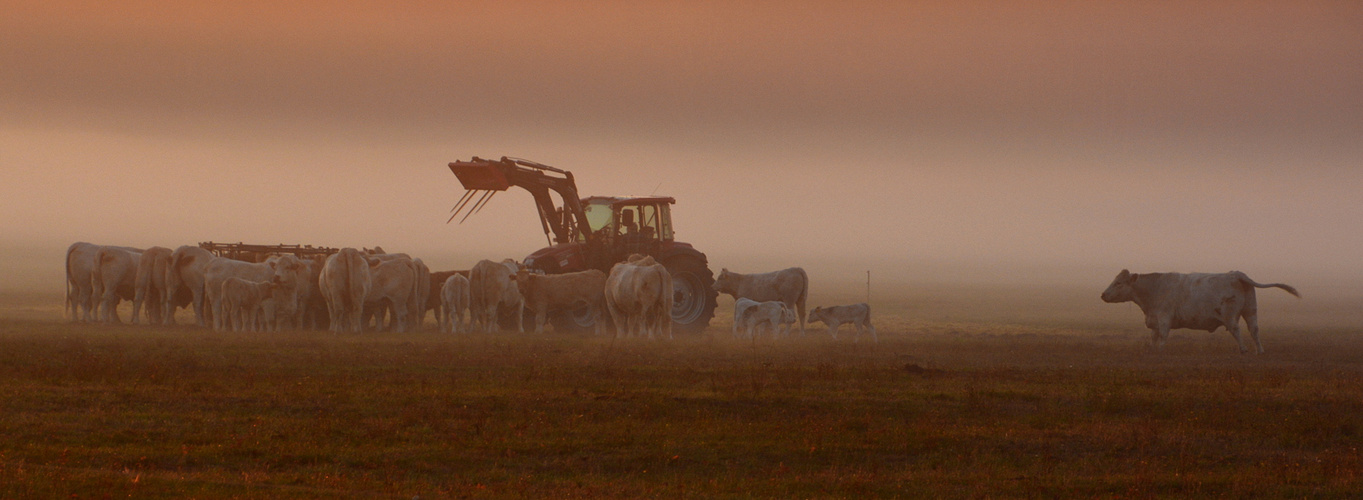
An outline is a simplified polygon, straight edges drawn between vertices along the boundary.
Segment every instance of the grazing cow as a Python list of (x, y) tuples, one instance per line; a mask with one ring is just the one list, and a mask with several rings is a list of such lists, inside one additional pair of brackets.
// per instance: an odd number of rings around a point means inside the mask
[(754, 338), (755, 331), (758, 327), (765, 326), (770, 329), (773, 338), (788, 332), (788, 327), (796, 321), (795, 313), (781, 301), (764, 301), (749, 305), (745, 308), (739, 321), (744, 329), (748, 338)]
[[(229, 277), (222, 281), (221, 300), (223, 313), (233, 326), (234, 331), (258, 331), (262, 325), (261, 314), (266, 301), (270, 300), (281, 285), (277, 278), (261, 282), (249, 281), (236, 277)], [(263, 322), (267, 325), (271, 322), (266, 317)]]
[(1123, 269), (1101, 295), (1102, 301), (1110, 303), (1135, 302), (1145, 315), (1145, 325), (1152, 330), (1152, 346), (1162, 347), (1167, 340), (1170, 329), (1182, 328), (1212, 331), (1224, 326), (1237, 341), (1241, 353), (1248, 352), (1240, 335), (1239, 320), (1243, 318), (1256, 345), (1257, 353), (1264, 353), (1258, 336), (1256, 288), (1280, 288), (1295, 296), (1300, 297), (1296, 289), (1284, 284), (1259, 284), (1240, 271), (1224, 273), (1157, 273), (1135, 274)]
[(357, 333), (361, 331), (363, 324), (362, 318), (364, 302), (371, 288), (371, 267), (379, 265), (380, 261), (366, 256), (355, 248), (343, 248), (339, 252), (328, 257), (319, 276), (319, 287), (327, 304), (331, 331), (338, 333), (347, 331)]
[(135, 291), (133, 300), (132, 323), (138, 324), (143, 305), (147, 306), (148, 323), (155, 325), (160, 324), (165, 320), (165, 307), (174, 302), (168, 295), (166, 277), (173, 251), (164, 247), (154, 246), (145, 250), (141, 255), (135, 280)]
[(553, 275), (533, 274), (527, 269), (522, 268), (516, 275), (515, 280), (528, 308), (535, 312), (535, 333), (542, 333), (549, 309), (571, 309), (583, 303), (590, 308), (592, 317), (595, 322), (595, 330), (598, 334), (602, 332), (601, 312), (604, 305), (603, 292), (607, 277), (605, 273), (599, 270), (591, 270)]
[[(295, 287), (299, 276), (303, 270), (303, 263), (294, 255), (271, 256), (263, 263), (251, 263), (222, 258), (213, 259), (205, 269), (205, 283), (206, 299), (211, 305), (214, 329), (220, 331), (232, 326), (223, 316), (222, 283), (229, 278), (235, 277), (243, 280), (256, 282), (273, 281), (289, 287)], [(293, 311), (296, 305), (290, 304), (283, 308), (288, 311)], [(296, 295), (288, 300), (296, 300)]]
[(500, 329), (499, 320), (500, 309), (503, 305), (514, 307), (518, 332), (523, 333), (523, 317), (524, 301), (512, 276), (519, 270), (514, 260), (507, 259), (500, 263), (484, 260), (478, 261), (470, 272), (470, 309), (471, 323), (478, 325), (488, 334)]
[(452, 274), (447, 277), (440, 290), (441, 307), (445, 311), (443, 315), (437, 313), (441, 330), (451, 333), (458, 333), (464, 319), (464, 312), (469, 306), (469, 297), (470, 287), (468, 278), (458, 274)]
[(121, 323), (117, 311), (117, 307), (121, 300), (132, 300), (135, 296), (137, 272), (143, 250), (104, 246), (97, 251), (95, 259), (95, 272), (92, 278), (92, 295), (99, 300), (96, 305), (96, 315), (100, 321), (107, 323)]
[[(178, 247), (172, 254), (166, 274), (167, 297), (174, 300), (181, 305), (181, 297), (188, 295), (194, 310), (198, 326), (206, 326), (210, 311), (206, 307), (207, 293), (205, 289), (206, 283), (206, 271), (210, 262), (217, 258), (209, 251), (200, 247), (187, 245)], [(172, 304), (167, 306), (167, 324), (172, 323), (176, 305)]]
[(808, 279), (805, 271), (797, 266), (779, 271), (757, 274), (740, 274), (723, 269), (712, 286), (716, 291), (731, 295), (734, 299), (745, 298), (760, 302), (776, 300), (784, 303), (787, 307), (796, 311), (800, 327), (800, 333), (804, 335), (805, 327), (806, 300), (808, 293)]
[(614, 266), (606, 281), (604, 295), (606, 307), (615, 325), (617, 335), (647, 335), (651, 340), (655, 334), (672, 338), (672, 324), (671, 313), (673, 297), (671, 278), (665, 267), (658, 263), (650, 256), (632, 255), (629, 259)]
[(391, 310), (393, 316), (385, 329), (383, 314), (379, 313), (377, 328), (381, 330), (394, 330), (404, 333), (411, 325), (409, 313), (417, 303), (416, 293), (424, 284), (418, 277), (418, 268), (412, 259), (391, 259), (383, 261), (371, 269), (371, 288), (364, 301), (365, 307), (377, 310), (384, 306)]
[(868, 329), (874, 341), (878, 343), (878, 338), (875, 328), (871, 323), (870, 310), (869, 306), (866, 302), (842, 306), (833, 306), (826, 308), (816, 306), (808, 315), (808, 322), (822, 322), (828, 325), (830, 335), (836, 340), (838, 326), (844, 323), (852, 323), (857, 331), (853, 341), (858, 342), (863, 329)]
[(66, 302), (65, 306), (71, 321), (76, 322), (94, 322), (94, 299), (92, 287), (92, 280), (97, 267), (95, 259), (101, 246), (84, 242), (76, 242), (69, 246), (66, 255), (65, 263), (66, 275)]

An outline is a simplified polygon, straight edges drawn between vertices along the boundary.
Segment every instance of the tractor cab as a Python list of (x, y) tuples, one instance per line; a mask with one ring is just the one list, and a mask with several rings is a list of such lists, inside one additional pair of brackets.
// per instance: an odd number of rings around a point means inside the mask
[(612, 263), (622, 261), (631, 254), (658, 255), (662, 244), (674, 241), (670, 214), (670, 205), (676, 202), (672, 197), (617, 197), (593, 196), (581, 200), (592, 238), (599, 241), (602, 246), (610, 254)]

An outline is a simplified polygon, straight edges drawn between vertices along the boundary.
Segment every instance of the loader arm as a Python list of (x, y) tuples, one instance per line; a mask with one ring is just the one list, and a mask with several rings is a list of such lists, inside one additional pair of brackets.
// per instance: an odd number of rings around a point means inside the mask
[[(452, 210), (451, 221), (464, 211), (464, 219), (482, 209), (496, 192), (508, 190), (511, 186), (518, 186), (530, 192), (536, 204), (543, 229), (553, 245), (581, 241), (591, 242), (592, 238), (572, 173), (564, 170), (526, 160), (503, 157), (499, 160), (488, 160), (474, 157), (468, 161), (456, 161), (448, 164), (450, 169), (468, 191)], [(556, 206), (550, 194), (551, 190), (562, 199), (562, 206)]]

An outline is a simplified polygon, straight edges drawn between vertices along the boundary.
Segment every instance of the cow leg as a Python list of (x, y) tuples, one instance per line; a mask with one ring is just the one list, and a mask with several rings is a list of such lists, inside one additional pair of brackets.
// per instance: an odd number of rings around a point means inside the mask
[(534, 333), (538, 335), (543, 333), (543, 327), (546, 320), (547, 312), (547, 304), (541, 304), (535, 308), (535, 329)]
[(1247, 353), (1247, 349), (1240, 334), (1239, 323), (1239, 318), (1235, 318), (1234, 320), (1225, 323), (1226, 328), (1236, 341), (1241, 354)]
[(131, 324), (136, 325), (140, 324), (139, 316), (143, 310), (143, 305), (146, 301), (148, 297), (145, 288), (138, 288), (135, 293), (132, 302), (132, 311)]
[(200, 328), (206, 326), (206, 318), (204, 304), (204, 294), (202, 289), (198, 288), (191, 288), (191, 307), (193, 308), (195, 315), (197, 324)]
[(390, 329), (394, 330), (398, 333), (405, 333), (409, 324), (409, 314), (411, 314), (407, 309), (407, 304), (394, 302), (391, 307), (391, 321), (389, 325)]
[(121, 324), (121, 319), (118, 313), (117, 308), (121, 300), (115, 288), (110, 287), (105, 289), (103, 304), (104, 318), (107, 323), (116, 324)]
[(1259, 329), (1257, 323), (1257, 314), (1248, 314), (1244, 316), (1246, 325), (1253, 340), (1256, 346), (1257, 354), (1263, 354), (1264, 351), (1259, 338)]

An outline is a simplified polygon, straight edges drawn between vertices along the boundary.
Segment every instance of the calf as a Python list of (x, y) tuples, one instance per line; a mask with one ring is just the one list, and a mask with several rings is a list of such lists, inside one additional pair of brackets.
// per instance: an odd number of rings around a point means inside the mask
[(469, 280), (461, 274), (451, 274), (446, 279), (440, 290), (441, 308), (445, 312), (437, 315), (440, 322), (441, 330), (447, 330), (453, 334), (458, 332), (464, 321), (464, 311), (469, 308)]
[(754, 338), (755, 330), (759, 327), (764, 325), (770, 328), (773, 338), (788, 331), (789, 326), (796, 321), (796, 314), (781, 301), (766, 301), (757, 303), (746, 308), (740, 320), (748, 338)]
[(273, 292), (280, 286), (280, 282), (277, 278), (270, 281), (250, 281), (235, 277), (228, 277), (221, 284), (221, 309), (224, 316), (224, 324), (231, 327), (236, 331), (257, 331), (259, 324), (263, 303), (267, 300), (273, 298)]
[(874, 341), (878, 343), (878, 337), (874, 326), (871, 322), (869, 305), (865, 303), (858, 303), (844, 306), (832, 306), (827, 308), (815, 307), (808, 315), (808, 321), (812, 323), (818, 321), (828, 325), (830, 334), (835, 340), (838, 327), (843, 323), (852, 323), (857, 331), (853, 342), (859, 341), (863, 328), (869, 329)]

